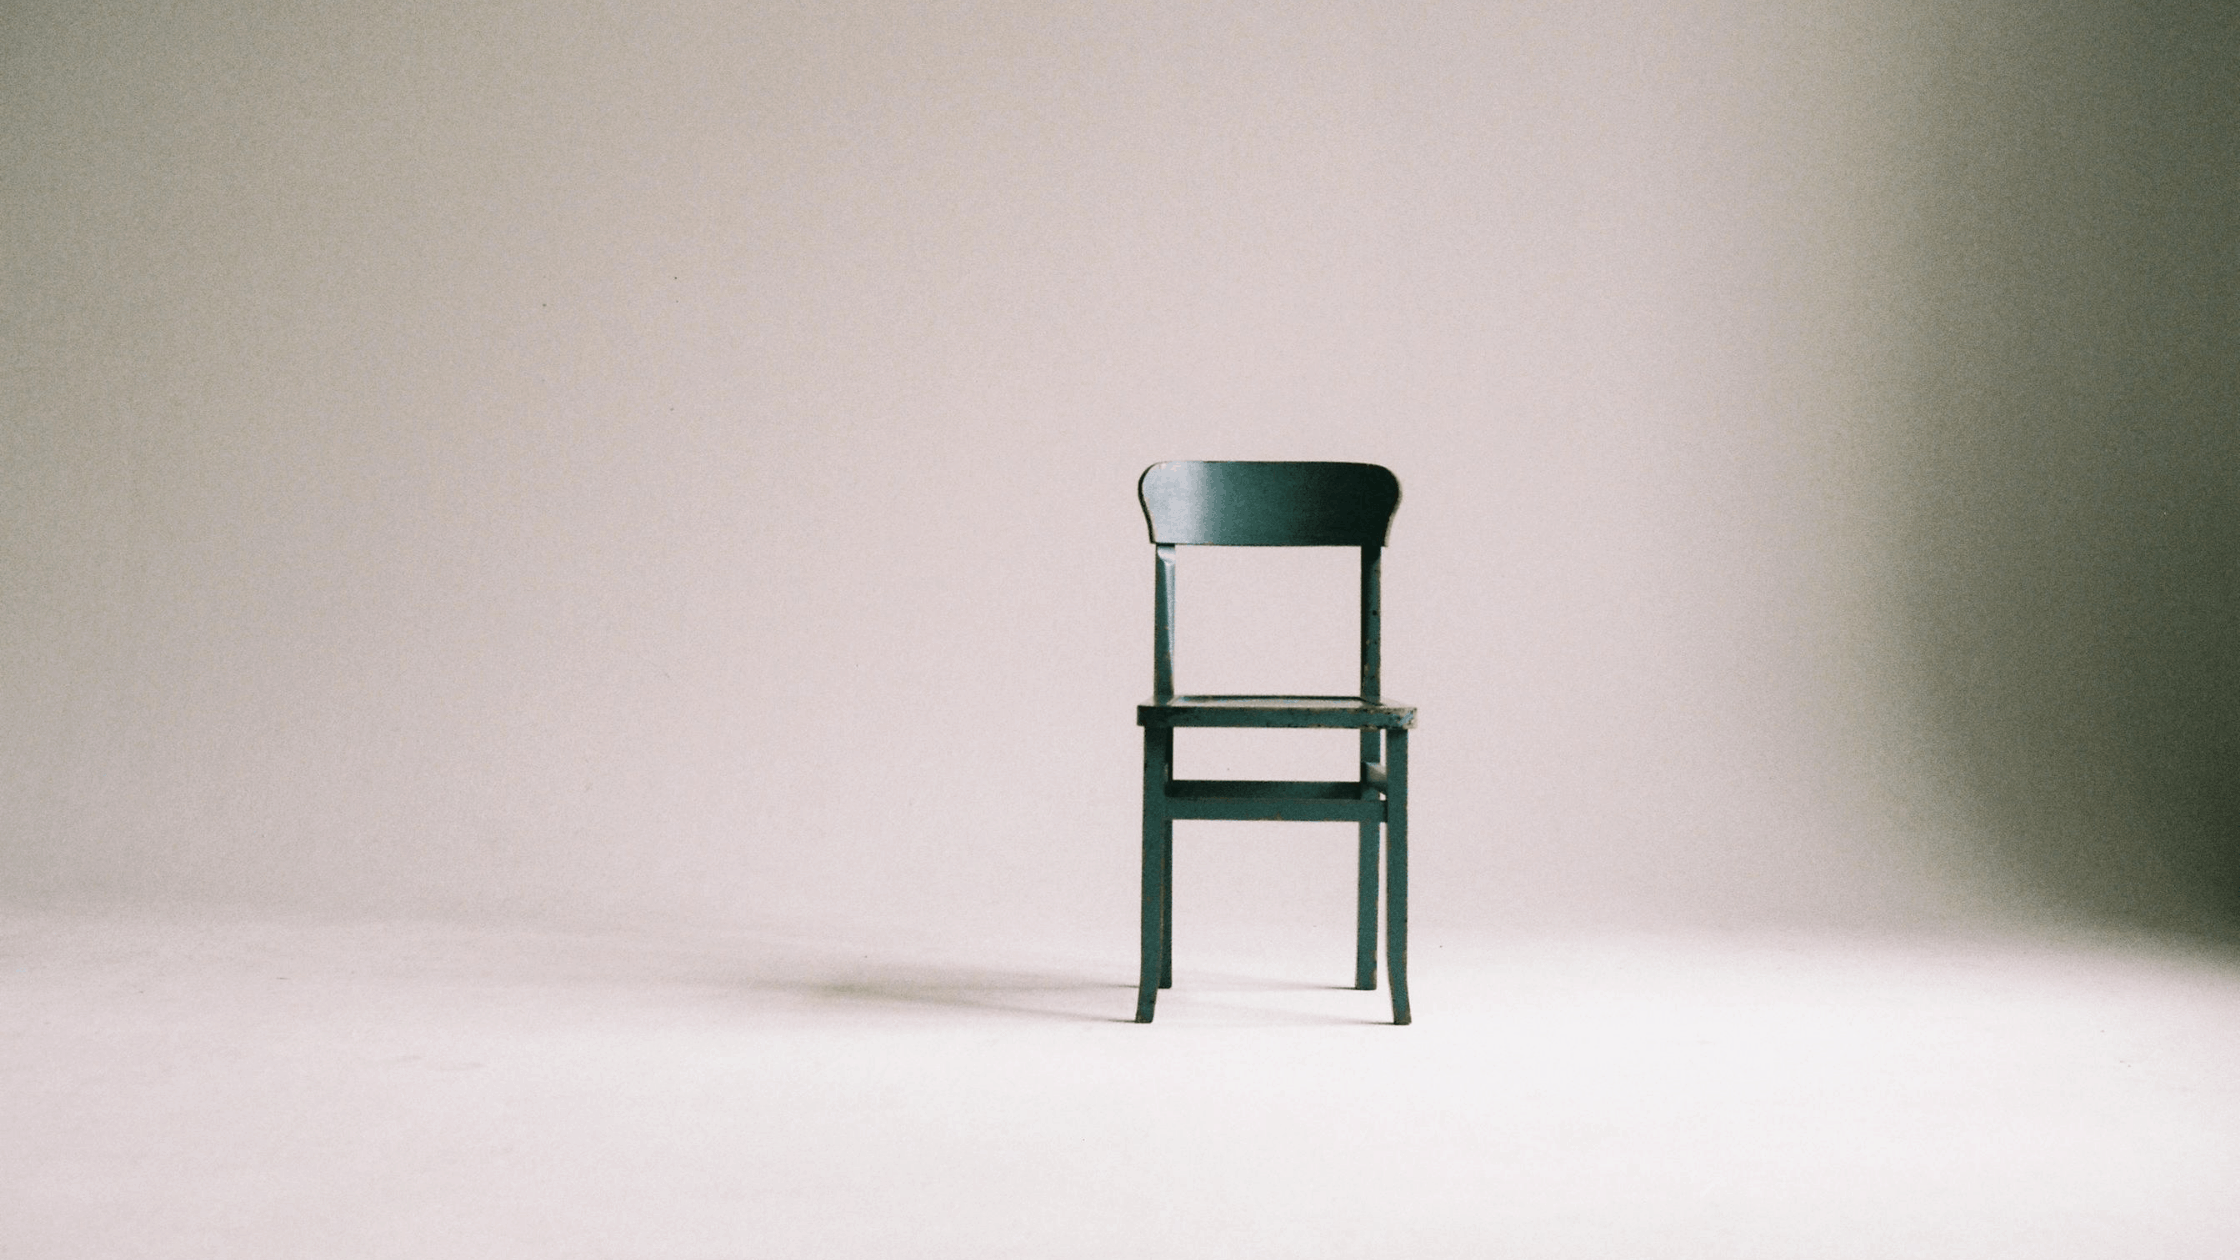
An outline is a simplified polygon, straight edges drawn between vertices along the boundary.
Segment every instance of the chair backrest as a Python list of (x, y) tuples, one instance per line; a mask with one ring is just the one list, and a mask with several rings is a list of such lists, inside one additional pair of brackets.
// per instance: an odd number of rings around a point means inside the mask
[(1352, 463), (1237, 461), (1171, 461), (1150, 466), (1139, 480), (1139, 496), (1156, 550), (1154, 663), (1154, 700), (1161, 703), (1172, 700), (1175, 627), (1175, 545), (1360, 547), (1360, 696), (1370, 702), (1379, 699), (1381, 667), (1381, 551), (1400, 498), (1398, 479), (1382, 466)]
[(1401, 495), (1393, 473), (1380, 466), (1354, 463), (1233, 461), (1220, 462), (1172, 461), (1148, 467), (1139, 482), (1139, 495), (1154, 544), (1244, 546), (1382, 546)]

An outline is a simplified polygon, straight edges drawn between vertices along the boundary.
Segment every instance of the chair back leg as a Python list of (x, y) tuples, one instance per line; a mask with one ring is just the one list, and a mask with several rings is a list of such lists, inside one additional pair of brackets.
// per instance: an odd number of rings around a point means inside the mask
[(1173, 986), (1172, 965), (1174, 875), (1174, 821), (1170, 818), (1162, 820), (1160, 842), (1161, 926), (1159, 988), (1167, 989)]
[(1357, 931), (1355, 989), (1367, 991), (1377, 988), (1377, 940), (1379, 905), (1380, 824), (1373, 822), (1359, 823), (1357, 874)]

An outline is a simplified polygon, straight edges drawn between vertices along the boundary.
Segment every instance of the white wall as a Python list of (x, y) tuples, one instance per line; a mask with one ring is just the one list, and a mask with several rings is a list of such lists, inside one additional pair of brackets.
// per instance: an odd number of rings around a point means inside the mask
[(1905, 586), (1918, 545), (1919, 317), (1942, 167), (1976, 132), (1933, 110), (1956, 44), (1920, 7), (1604, 3), (1516, 5), (18, 5), (0, 45), (1, 248), (0, 882), (14, 901), (241, 902), (314, 911), (696, 917), (737, 924), (929, 921), (950, 895), (968, 923), (1132, 920), (1136, 703), (1148, 682), (1149, 564), (1132, 479), (1158, 458), (1341, 458), (1387, 463), (1406, 486), (1388, 565), (1388, 692), (1425, 707), (1418, 747), (1420, 913), (1438, 923), (1613, 919), (1878, 923), (1996, 905), (2011, 882), (1934, 738)]

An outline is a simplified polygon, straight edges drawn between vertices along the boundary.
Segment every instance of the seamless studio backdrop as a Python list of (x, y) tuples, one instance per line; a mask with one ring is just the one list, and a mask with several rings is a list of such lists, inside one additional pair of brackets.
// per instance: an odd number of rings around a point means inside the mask
[[(2127, 2), (913, 3), (18, 3), (0, 22), (0, 1251), (47, 1257), (1364, 1257), (2225, 1258), (2240, 1209), (2236, 520), (2240, 8)], [(1411, 1026), (1352, 978), (1353, 830), (1345, 824), (1183, 824), (1176, 839), (1175, 987), (1135, 1026), (1139, 731), (1151, 673), (1152, 553), (1133, 487), (1164, 459), (1350, 460), (1389, 466), (1405, 488), (1384, 563), (1384, 696), (1422, 709), (1411, 755)], [(1186, 691), (1347, 691), (1356, 576), (1345, 551), (1185, 550), (1177, 680)], [(1183, 731), (1177, 768), (1204, 779), (1351, 776), (1351, 733)]]
[[(1417, 938), (1526, 924), (1904, 926), (2054, 920), (2218, 932), (2240, 902), (2234, 842), (2234, 18), (2220, 6), (2088, 4), (944, 5), (152, 5), (17, 3), (0, 38), (0, 894), (19, 909), (230, 907), (285, 914), (708, 925), (856, 935), (1085, 933), (1127, 974), (1136, 856), (1136, 704), (1149, 687), (1150, 556), (1131, 489), (1143, 465), (1165, 458), (1346, 459), (1389, 465), (1406, 487), (1386, 568), (1387, 693), (1417, 705)], [(1308, 690), (1343, 683), (1350, 594), (1341, 568), (1184, 556), (1185, 685)], [(1345, 838), (1296, 870), (1243, 828), (1229, 857), (1183, 855), (1185, 895), (1319, 899), (1344, 939)], [(1276, 771), (1279, 748), (1210, 743), (1191, 756)]]

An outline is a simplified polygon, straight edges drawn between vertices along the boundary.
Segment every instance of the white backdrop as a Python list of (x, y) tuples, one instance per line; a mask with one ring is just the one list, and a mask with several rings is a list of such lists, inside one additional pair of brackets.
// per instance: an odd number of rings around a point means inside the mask
[[(1360, 459), (1392, 466), (1406, 489), (1387, 562), (1388, 694), (1418, 704), (1418, 897), (1427, 925), (1596, 920), (1884, 924), (2029, 906), (2028, 838), (1992, 782), (2060, 784), (2067, 745), (1985, 763), (2032, 714), (1955, 719), (1952, 682), (2008, 657), (1965, 633), (1923, 636), (1924, 608), (1961, 608), (2003, 564), (1980, 515), (1936, 522), (1938, 496), (1987, 485), (1986, 503), (2062, 493), (1951, 455), (1950, 433), (2031, 434), (2052, 342), (1997, 336), (2048, 264), (1996, 227), (2020, 207), (2082, 208), (2063, 292), (2098, 312), (2075, 336), (2120, 358), (2159, 336), (2140, 303), (2087, 302), (2150, 241), (2220, 240), (2215, 216), (2137, 221), (2095, 256), (2092, 209), (2181, 168), (2128, 165), (2132, 133), (2168, 136), (2150, 99), (2095, 130), (2022, 122), (2106, 118), (2107, 91), (2174, 66), (2175, 42), (2119, 44), (2083, 5), (2028, 33), (1994, 9), (1621, 3), (1480, 5), (16, 5), (0, 50), (4, 431), (0, 431), (0, 888), (17, 903), (241, 904), (300, 911), (831, 925), (1132, 925), (1136, 703), (1148, 686), (1149, 557), (1131, 488), (1142, 466), (1164, 458)], [(1350, 618), (1344, 590), (1218, 631), (1286, 588), (1186, 555), (1185, 671), (1331, 670), (1332, 641), (1290, 632), (1306, 611)], [(2127, 893), (2134, 908), (2185, 901), (2182, 862)], [(2215, 328), (2208, 298), (2155, 318)], [(2210, 479), (2189, 499), (2212, 524), (2224, 492)], [(2148, 805), (2107, 826), (2152, 831)]]

